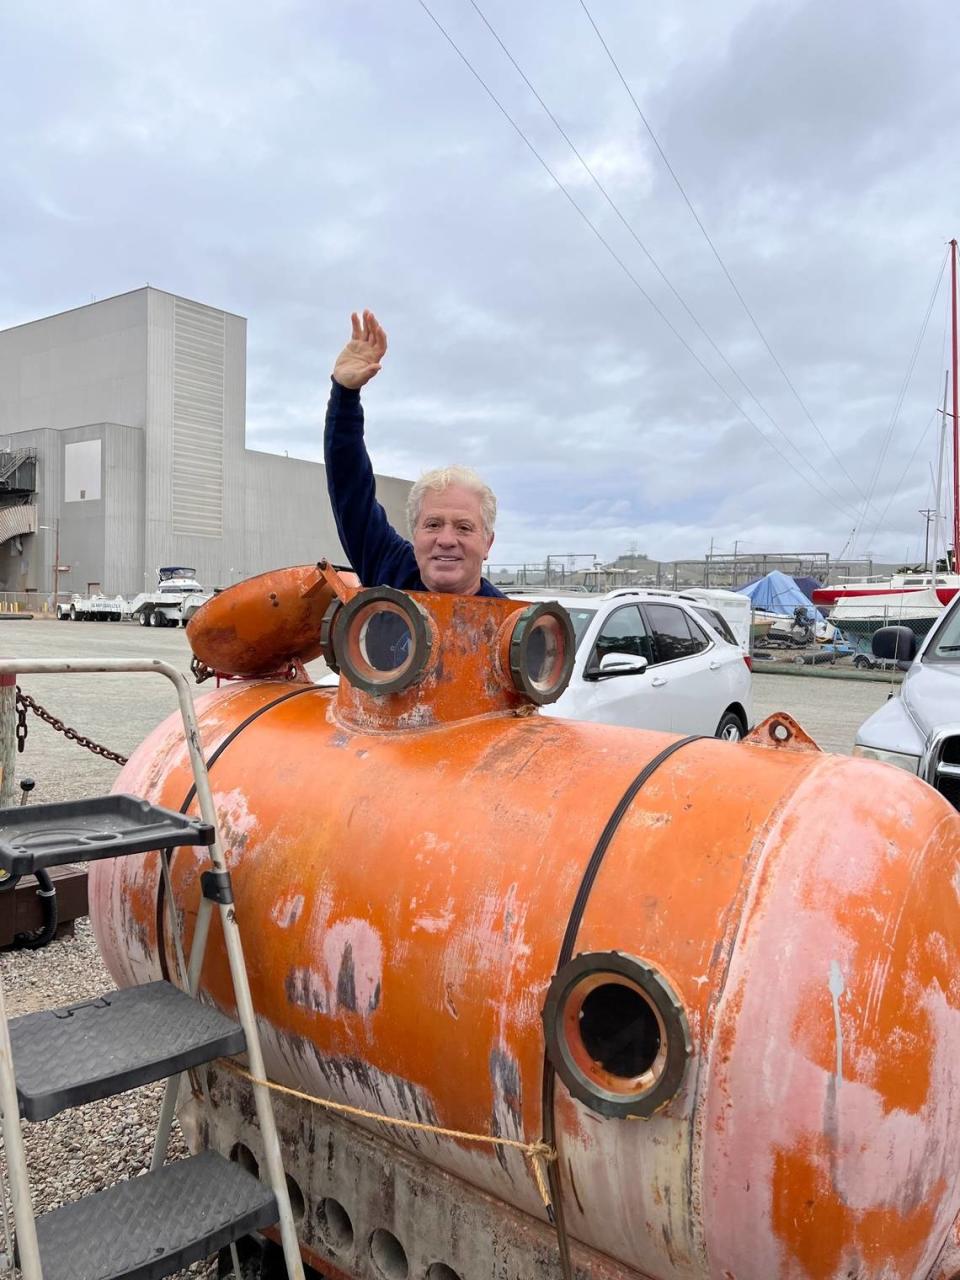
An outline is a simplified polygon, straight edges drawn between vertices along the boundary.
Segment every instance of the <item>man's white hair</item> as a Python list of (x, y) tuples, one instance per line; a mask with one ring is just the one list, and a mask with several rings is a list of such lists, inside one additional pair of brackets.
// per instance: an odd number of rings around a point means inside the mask
[(430, 470), (422, 474), (409, 491), (407, 502), (407, 516), (410, 533), (414, 534), (421, 514), (424, 498), (427, 492), (440, 492), (452, 486), (460, 486), (476, 494), (479, 499), (484, 530), (491, 537), (494, 532), (497, 510), (497, 500), (492, 490), (472, 468), (456, 464)]

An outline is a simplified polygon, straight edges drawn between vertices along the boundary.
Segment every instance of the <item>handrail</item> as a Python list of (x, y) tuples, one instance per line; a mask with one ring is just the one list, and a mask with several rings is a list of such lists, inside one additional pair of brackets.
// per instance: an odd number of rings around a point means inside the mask
[[(0, 658), (0, 675), (43, 674), (152, 673), (164, 675), (176, 688), (202, 820), (213, 827), (216, 837), (208, 850), (216, 871), (229, 873), (221, 846), (215, 808), (190, 686), (185, 676), (171, 664), (157, 659), (42, 659)], [(10, 1040), (2, 989), (0, 983), (0, 1097), (11, 1180), (23, 1280), (43, 1280), (34, 1220), (28, 1185)], [(278, 1206), (282, 1246), (289, 1280), (305, 1280), (269, 1091), (263, 1086), (253, 1086), (269, 1178)], [(234, 987), (239, 1020), (246, 1036), (246, 1050), (251, 1073), (261, 1081), (267, 1077), (238, 925), (232, 908), (221, 903), (219, 907), (222, 930)], [(211, 903), (203, 897), (194, 945), (190, 959), (190, 994), (195, 994), (202, 962)], [(15, 1163), (21, 1176), (12, 1176)], [(6, 1125), (6, 1117), (11, 1116), (14, 1123)]]

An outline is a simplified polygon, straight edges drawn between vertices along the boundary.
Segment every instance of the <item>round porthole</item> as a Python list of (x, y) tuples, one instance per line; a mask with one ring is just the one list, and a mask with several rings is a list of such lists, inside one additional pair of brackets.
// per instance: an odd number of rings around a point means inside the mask
[(663, 1106), (679, 1089), (691, 1050), (689, 1027), (682, 1005), (665, 978), (641, 960), (615, 952), (579, 955), (562, 969), (552, 980), (543, 1014), (548, 1056), (556, 1071), (572, 1094), (593, 1110), (607, 1116), (649, 1116)]
[(336, 617), (343, 606), (339, 599), (334, 599), (327, 609), (321, 622), (320, 637), (323, 658), (328, 668), (336, 674), (341, 671), (337, 662), (333, 639), (333, 631)]
[(407, 594), (382, 585), (361, 592), (340, 609), (332, 619), (333, 655), (342, 673), (353, 686), (372, 694), (386, 694), (399, 692), (418, 682), (429, 657), (432, 640), (432, 629), (427, 616)]
[(517, 615), (510, 634), (508, 657), (509, 668), (514, 687), (538, 705), (548, 704), (560, 697), (569, 682), (573, 666), (575, 647), (575, 637), (572, 623), (566, 609), (554, 602), (545, 602), (525, 608)]

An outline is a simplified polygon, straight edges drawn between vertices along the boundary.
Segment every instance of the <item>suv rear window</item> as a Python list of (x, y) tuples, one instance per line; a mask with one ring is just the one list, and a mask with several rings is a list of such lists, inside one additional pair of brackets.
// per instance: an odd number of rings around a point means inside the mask
[(708, 647), (708, 642), (703, 632), (690, 621), (684, 610), (676, 606), (657, 604), (645, 604), (644, 608), (652, 630), (657, 662), (661, 663), (694, 656)]
[(729, 643), (736, 646), (737, 642), (733, 633), (725, 618), (717, 611), (705, 606), (693, 605), (693, 610), (702, 618)]

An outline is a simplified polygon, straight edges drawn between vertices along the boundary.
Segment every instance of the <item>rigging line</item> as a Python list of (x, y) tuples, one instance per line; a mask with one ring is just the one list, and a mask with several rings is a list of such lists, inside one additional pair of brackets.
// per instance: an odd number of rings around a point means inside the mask
[(872, 474), (864, 507), (857, 517), (857, 533), (865, 521), (882, 469), (899, 417), (917, 361), (944, 273), (948, 256), (946, 251), (940, 268), (908, 365)]
[[(666, 274), (575, 144), (514, 57), (492, 25), (476, 0), (468, 1), (572, 152), (606, 202), (693, 323), (732, 375), (765, 416), (772, 426), (810, 469), (822, 484), (843, 504), (848, 500), (835, 489), (832, 483), (802, 452), (733, 365)], [(854, 485), (858, 495), (862, 498), (862, 491)]]
[(771, 346), (691, 201), (640, 106), (584, 0), (579, 0), (580, 5), (586, 15), (618, 77), (623, 85), (668, 171), (711, 251), (764, 346), (807, 419), (837, 465), (860, 496), (863, 492), (836, 454)]
[(882, 448), (876, 462), (871, 482), (871, 490), (878, 481), (889, 445), (916, 365), (945, 269), (947, 259), (945, 255), (930, 298), (907, 368), (887, 430)]
[[(928, 435), (931, 424), (941, 413), (940, 409), (936, 408), (918, 440), (910, 457), (891, 493), (869, 541), (874, 541), (893, 500), (898, 494), (905, 478), (913, 463), (922, 443)], [(946, 349), (947, 315), (945, 312), (942, 359)], [(931, 483), (935, 495), (936, 484), (931, 464)], [(938, 372), (937, 403), (943, 390), (939, 387), (939, 370)], [(936, 501), (934, 496), (930, 501)]]
[(939, 414), (938, 409), (933, 412), (924, 429), (920, 435), (907, 463), (895, 485), (879, 518), (871, 536), (868, 540), (868, 545), (872, 545), (894, 498), (898, 496), (902, 484), (912, 465), (921, 446), (928, 435), (931, 425)]
[(579, 216), (674, 336), (733, 407), (757, 433), (821, 500), (839, 510), (846, 510), (830, 500), (794, 463), (758, 425), (724, 386), (659, 307), (624, 261), (572, 196), (521, 128), (433, 13), (424, 0), (416, 1), (490, 98)]

